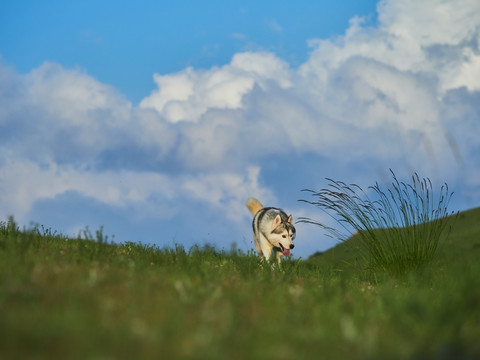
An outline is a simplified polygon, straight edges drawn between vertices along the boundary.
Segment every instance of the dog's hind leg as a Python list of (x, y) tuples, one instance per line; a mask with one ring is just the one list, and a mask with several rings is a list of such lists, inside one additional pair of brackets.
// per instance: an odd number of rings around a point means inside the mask
[(254, 233), (254, 241), (257, 252), (260, 257), (263, 257), (262, 249), (261, 248), (259, 242), (257, 238), (257, 235), (256, 237)]
[(259, 234), (259, 245), (261, 249), (261, 252), (266, 260), (269, 261), (272, 254), (273, 248), (265, 237), (261, 234)]

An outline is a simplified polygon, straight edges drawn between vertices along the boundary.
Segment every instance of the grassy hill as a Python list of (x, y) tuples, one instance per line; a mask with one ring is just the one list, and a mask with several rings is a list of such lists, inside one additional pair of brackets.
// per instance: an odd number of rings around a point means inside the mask
[[(480, 258), (480, 207), (449, 217), (450, 225), (451, 229), (446, 240), (441, 242), (441, 246), (438, 250), (438, 261), (444, 264), (453, 264), (457, 262), (463, 262), (467, 260), (473, 262)], [(358, 234), (322, 253), (315, 254), (308, 259), (308, 263), (317, 265), (324, 268), (337, 268), (340, 272), (349, 269), (356, 270), (367, 265), (362, 263), (365, 261), (360, 256), (359, 243), (357, 240)]]
[(450, 238), (444, 243), (437, 260), (422, 270), (399, 280), (382, 273), (365, 272), (357, 253), (355, 237), (324, 253), (303, 261), (285, 261), (281, 270), (260, 263), (253, 252), (246, 254), (235, 250), (224, 252), (209, 248), (159, 248), (131, 243), (110, 245), (99, 230), (94, 236), (87, 232), (84, 239), (70, 239), (41, 228), (19, 230), (12, 221), (0, 225), (0, 358), (71, 359), (193, 358), (204, 359), (306, 358), (349, 359), (476, 358), (480, 357), (480, 228), (480, 208), (460, 214), (453, 226)]

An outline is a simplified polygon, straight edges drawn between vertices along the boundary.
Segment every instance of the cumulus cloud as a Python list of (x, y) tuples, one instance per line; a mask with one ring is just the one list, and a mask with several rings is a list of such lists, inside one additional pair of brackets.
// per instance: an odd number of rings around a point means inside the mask
[[(31, 103), (44, 109), (48, 118), (56, 119), (56, 124), (60, 125), (84, 127), (96, 127), (105, 122), (115, 127), (128, 121), (129, 117), (130, 104), (112, 88), (98, 81), (79, 70), (65, 70), (60, 65), (48, 62), (35, 69), (24, 78), (25, 87), (29, 92), (25, 95)], [(102, 117), (97, 116), (96, 112), (101, 112)]]
[[(480, 113), (480, 3), (467, 0), (457, 2), (393, 0), (378, 3), (378, 23), (375, 27), (367, 26), (361, 17), (354, 17), (344, 35), (331, 39), (313, 39), (309, 41), (311, 52), (308, 61), (294, 69), (274, 54), (265, 52), (247, 52), (234, 55), (230, 63), (208, 69), (189, 68), (173, 74), (153, 75), (157, 88), (135, 107), (113, 88), (100, 82), (79, 69), (65, 69), (60, 64), (46, 63), (22, 76), (0, 62), (0, 215), (17, 214), (24, 217), (38, 200), (51, 199), (73, 191), (113, 207), (135, 209), (136, 216), (149, 213), (161, 221), (168, 221), (192, 206), (211, 209), (220, 215), (217, 221), (246, 224), (249, 216), (244, 207), (245, 198), (254, 195), (270, 205), (286, 195), (278, 193), (283, 171), (289, 171), (292, 161), (306, 155), (319, 162), (323, 177), (336, 171), (323, 167), (335, 163), (356, 182), (360, 178), (371, 178), (378, 169), (399, 168), (435, 173), (441, 180), (447, 178), (464, 185), (465, 205), (480, 200), (480, 184), (478, 180), (480, 132), (478, 117)], [(298, 178), (312, 176), (308, 165), (297, 170)], [(267, 183), (263, 174), (266, 168), (270, 173)]]
[(102, 151), (117, 146), (124, 141), (128, 134), (125, 130), (129, 127), (131, 119), (131, 104), (111, 87), (103, 84), (79, 70), (67, 70), (58, 64), (46, 63), (24, 76), (15, 75), (15, 84), (6, 84), (5, 88), (22, 89), (16, 92), (13, 101), (3, 98), (2, 105), (7, 115), (3, 116), (5, 141), (3, 145), (11, 151), (37, 161), (72, 162), (86, 162)]
[(393, 67), (401, 71), (415, 73), (430, 73), (439, 81), (438, 90), (441, 94), (450, 89), (468, 85), (472, 91), (478, 89), (478, 82), (471, 83), (471, 78), (478, 70), (479, 40), (479, 24), (480, 8), (479, 4), (468, 0), (453, 2), (434, 0), (419, 2), (408, 0), (391, 1), (383, 0), (378, 3), (378, 27), (363, 27), (363, 19), (358, 17), (353, 18), (345, 35), (334, 40), (311, 40), (310, 44), (314, 49), (311, 58), (303, 67), (303, 72), (313, 74), (325, 82), (330, 70), (337, 68), (347, 60), (357, 57), (367, 58)]
[(154, 74), (154, 80), (159, 88), (141, 102), (139, 107), (146, 108), (154, 108), (167, 120), (171, 122), (186, 121), (198, 122), (201, 116), (211, 109), (238, 109), (242, 107), (243, 96), (251, 91), (257, 85), (264, 89), (269, 81), (274, 82), (283, 88), (290, 87), (288, 64), (269, 53), (242, 53), (234, 55), (231, 63), (222, 67), (199, 71), (189, 68), (176, 74), (162, 75)]
[[(405, 157), (405, 141), (415, 155), (420, 151), (425, 155), (423, 161), (430, 161), (431, 157), (426, 153), (425, 147), (439, 153), (438, 157), (448, 156), (449, 149), (444, 135), (447, 119), (443, 114), (444, 97), (448, 91), (464, 86), (472, 92), (478, 85), (477, 68), (478, 44), (478, 6), (468, 1), (459, 6), (439, 1), (430, 1), (419, 4), (409, 1), (383, 1), (378, 4), (378, 27), (367, 27), (361, 18), (353, 18), (344, 36), (326, 40), (311, 40), (312, 53), (308, 61), (297, 69), (292, 69), (275, 55), (266, 53), (250, 53), (236, 54), (231, 63), (222, 67), (203, 70), (188, 69), (174, 75), (154, 76), (159, 88), (141, 103), (141, 108), (154, 108), (166, 122), (190, 122), (195, 124), (185, 125), (181, 132), (178, 151), (181, 160), (192, 166), (208, 167), (223, 166), (230, 159), (250, 161), (255, 158), (292, 151), (299, 152), (314, 152), (325, 155), (353, 151), (360, 156), (379, 148), (379, 157)], [(413, 161), (412, 167), (420, 167), (422, 163)]]
[(241, 221), (244, 217), (238, 215), (246, 198), (253, 195), (270, 200), (274, 199), (272, 192), (260, 186), (258, 178), (261, 170), (257, 167), (248, 167), (244, 175), (230, 172), (206, 173), (194, 175), (190, 174), (169, 175), (156, 172), (145, 172), (124, 170), (116, 171), (96, 171), (70, 166), (60, 166), (54, 163), (41, 164), (31, 161), (9, 157), (1, 160), (0, 187), (1, 216), (5, 217), (12, 213), (23, 218), (37, 201), (43, 199), (52, 199), (67, 192), (75, 192), (109, 206), (135, 209), (135, 216), (163, 219), (169, 219), (181, 212), (182, 208), (179, 204), (189, 205), (189, 201), (199, 201), (222, 211), (230, 220)]

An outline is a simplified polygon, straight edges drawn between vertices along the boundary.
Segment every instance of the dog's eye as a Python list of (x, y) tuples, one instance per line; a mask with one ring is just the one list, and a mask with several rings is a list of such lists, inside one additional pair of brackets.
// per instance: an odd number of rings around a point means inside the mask
[(286, 238), (286, 235), (282, 235), (282, 238)]

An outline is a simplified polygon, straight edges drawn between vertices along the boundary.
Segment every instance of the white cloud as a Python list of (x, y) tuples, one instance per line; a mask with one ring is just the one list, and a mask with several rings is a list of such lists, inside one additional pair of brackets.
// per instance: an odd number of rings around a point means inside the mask
[(4, 218), (13, 213), (22, 219), (37, 201), (51, 199), (67, 192), (75, 192), (109, 206), (136, 209), (134, 216), (154, 218), (164, 220), (171, 218), (183, 210), (181, 204), (187, 207), (193, 202), (198, 201), (221, 211), (226, 217), (236, 222), (244, 220), (246, 214), (243, 210), (245, 199), (253, 195), (269, 200), (275, 199), (272, 193), (257, 182), (261, 171), (258, 167), (251, 167), (245, 170), (245, 174), (230, 172), (202, 173), (195, 175), (188, 174), (172, 175), (155, 172), (144, 172), (123, 170), (117, 171), (93, 171), (71, 166), (60, 166), (54, 163), (40, 165), (31, 161), (8, 157), (1, 159), (0, 186), (0, 217)]
[(60, 166), (54, 163), (42, 164), (22, 159), (16, 159), (11, 157), (2, 161), (2, 171), (0, 175), (1, 190), (0, 194), (1, 204), (1, 216), (13, 213), (21, 218), (28, 212), (36, 201), (53, 198), (68, 191), (74, 191), (95, 199), (103, 203), (115, 206), (124, 206), (129, 202), (146, 202), (151, 193), (160, 188), (166, 194), (173, 194), (174, 183), (167, 177), (160, 174), (146, 174), (123, 171), (116, 173), (108, 171), (99, 173), (71, 166)]
[(431, 0), (419, 2), (413, 0), (391, 1), (382, 0), (378, 5), (380, 28), (385, 29), (390, 33), (400, 39), (408, 40), (413, 44), (422, 47), (433, 45), (457, 45), (462, 43), (466, 40), (470, 40), (471, 37), (478, 32), (478, 17), (480, 14), (480, 8), (479, 3), (471, 0), (459, 0), (454, 2), (439, 0)]
[[(324, 83), (329, 72), (340, 67), (344, 62), (355, 57), (367, 58), (393, 67), (401, 71), (416, 73), (432, 73), (440, 83), (438, 90), (440, 94), (451, 89), (466, 85), (478, 70), (477, 57), (479, 53), (479, 34), (480, 3), (469, 0), (450, 2), (439, 0), (417, 1), (407, 0), (389, 1), (378, 3), (378, 27), (363, 27), (363, 18), (353, 18), (345, 36), (332, 40), (311, 40), (310, 44), (314, 49), (310, 61), (303, 65), (301, 70), (303, 74), (315, 75)], [(478, 89), (471, 84), (470, 89)]]
[(103, 84), (79, 70), (68, 70), (57, 64), (45, 63), (28, 74), (10, 76), (11, 82), (5, 85), (10, 89), (17, 89), (11, 96), (0, 99), (5, 116), (0, 115), (5, 139), (2, 145), (18, 155), (22, 155), (40, 162), (76, 162), (83, 163), (90, 160), (101, 152), (124, 143), (129, 135), (128, 129), (132, 126), (132, 105), (111, 87)]
[[(55, 119), (57, 126), (100, 127), (104, 121), (113, 127), (121, 126), (130, 119), (131, 104), (127, 101), (112, 88), (99, 82), (93, 78), (79, 70), (65, 70), (60, 65), (48, 62), (35, 69), (24, 78), (25, 86), (28, 90), (27, 96), (32, 105), (40, 106), (46, 112), (48, 117)], [(102, 116), (97, 116), (100, 111)]]
[[(465, 86), (468, 90), (473, 91), (480, 91), (480, 81), (477, 79), (480, 79), (480, 52), (477, 48), (476, 52), (469, 48), (462, 51), (462, 56), (466, 60), (460, 64), (457, 69), (456, 73), (449, 82), (447, 86), (449, 88), (459, 88)], [(477, 44), (480, 44), (480, 31), (479, 36), (477, 40)]]
[(249, 167), (244, 175), (233, 173), (215, 173), (201, 174), (200, 176), (190, 177), (184, 181), (182, 188), (187, 195), (191, 195), (195, 199), (199, 199), (221, 210), (224, 216), (234, 221), (244, 220), (247, 213), (245, 210), (245, 202), (249, 197), (254, 196), (271, 202), (275, 199), (272, 192), (260, 186), (258, 179), (260, 174), (260, 169), (257, 167)]
[(270, 80), (284, 88), (290, 86), (288, 65), (270, 53), (241, 53), (234, 56), (231, 63), (220, 68), (215, 68), (208, 70), (196, 71), (190, 67), (179, 73), (168, 75), (154, 75), (154, 79), (159, 88), (141, 102), (139, 107), (146, 108), (154, 108), (166, 119), (171, 122), (186, 121), (198, 122), (201, 116), (211, 109), (238, 109), (242, 107), (243, 96), (251, 91), (255, 85), (265, 88)]

